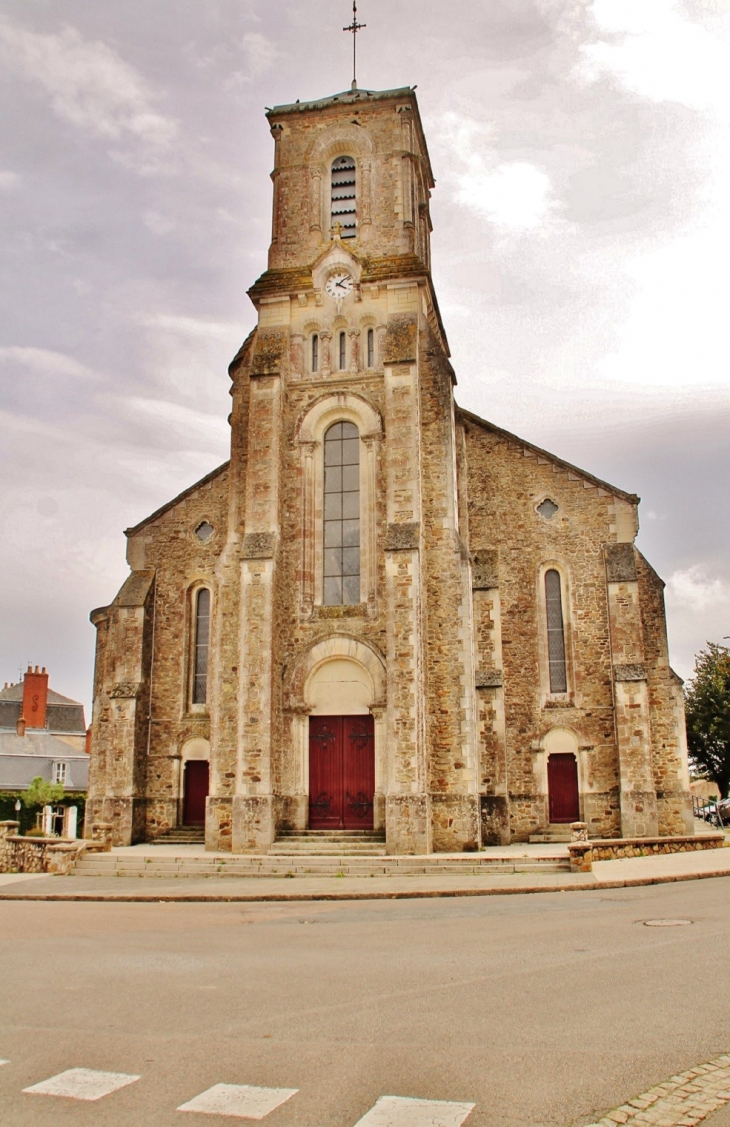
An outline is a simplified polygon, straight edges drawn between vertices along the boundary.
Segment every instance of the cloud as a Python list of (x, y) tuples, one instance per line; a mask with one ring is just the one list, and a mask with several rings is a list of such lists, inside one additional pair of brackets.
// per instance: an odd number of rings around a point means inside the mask
[(455, 201), (480, 215), (500, 229), (515, 231), (532, 230), (544, 224), (556, 207), (550, 179), (544, 170), (527, 161), (498, 161), (492, 131), (479, 122), (459, 114), (451, 112), (441, 116), (439, 141), (450, 150), (448, 179)]
[(719, 578), (709, 578), (704, 566), (697, 564), (685, 570), (676, 570), (667, 581), (667, 597), (676, 605), (700, 613), (713, 609), (719, 610), (730, 606), (730, 584)]
[(13, 190), (20, 184), (20, 178), (18, 174), (9, 170), (2, 170), (0, 173), (0, 190), (5, 191)]
[(241, 335), (241, 328), (238, 322), (224, 322), (207, 319), (160, 313), (152, 315), (143, 315), (139, 318), (139, 322), (148, 328), (159, 330), (177, 335), (209, 340), (221, 341), (227, 344), (235, 343)]
[[(240, 44), (245, 62), (244, 69), (237, 69), (228, 77), (225, 88), (233, 90), (250, 85), (272, 68), (281, 53), (271, 40), (259, 32), (247, 32), (241, 39)], [(236, 58), (240, 57), (236, 52)]]
[(45, 376), (63, 377), (78, 380), (98, 379), (98, 375), (94, 371), (65, 354), (50, 350), (32, 347), (7, 346), (0, 348), (0, 362), (15, 362), (33, 370)]
[[(177, 133), (176, 123), (155, 109), (155, 96), (141, 75), (104, 42), (85, 40), (75, 28), (68, 26), (57, 34), (42, 34), (26, 29), (5, 18), (0, 18), (0, 50), (7, 66), (20, 71), (24, 78), (42, 87), (50, 98), (51, 108), (57, 117), (73, 125), (87, 135), (108, 140), (133, 140), (155, 151), (167, 150)], [(119, 152), (114, 156), (131, 161), (130, 154)]]
[(603, 40), (583, 46), (579, 72), (586, 81), (595, 81), (605, 75), (613, 76), (627, 88), (656, 102), (673, 101), (694, 109), (727, 110), (730, 96), (730, 18), (713, 20), (711, 28), (691, 20), (681, 13), (676, 0), (594, 0), (591, 11)]

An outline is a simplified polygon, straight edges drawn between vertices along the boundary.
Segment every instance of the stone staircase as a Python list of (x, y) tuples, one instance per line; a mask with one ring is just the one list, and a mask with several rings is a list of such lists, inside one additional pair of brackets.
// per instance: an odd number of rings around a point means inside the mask
[(377, 857), (386, 855), (385, 836), (383, 832), (373, 831), (318, 830), (282, 831), (270, 849), (268, 855), (300, 857), (328, 856), (345, 857)]
[[(242, 855), (207, 853), (201, 850), (157, 851), (152, 846), (126, 851), (83, 855), (73, 870), (76, 876), (158, 878), (244, 877), (333, 877), (348, 876), (371, 877), (381, 876), (474, 875), (509, 875), (517, 873), (550, 873), (571, 871), (568, 856), (557, 852), (552, 856), (522, 856), (515, 853), (433, 854), (425, 856), (387, 856), (383, 854), (343, 853), (274, 852), (264, 855)], [(384, 848), (381, 843), (376, 846), (367, 844), (365, 848)]]
[(183, 826), (169, 829), (147, 843), (152, 846), (163, 845), (195, 845), (204, 846), (205, 838), (205, 832), (204, 827), (190, 827)]

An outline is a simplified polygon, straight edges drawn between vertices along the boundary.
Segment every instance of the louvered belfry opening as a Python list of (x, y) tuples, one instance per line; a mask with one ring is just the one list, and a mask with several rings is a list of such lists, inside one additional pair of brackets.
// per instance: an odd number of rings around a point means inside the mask
[(341, 235), (343, 239), (356, 237), (356, 165), (354, 159), (349, 156), (341, 156), (333, 161), (331, 173), (331, 226), (338, 222), (342, 225)]

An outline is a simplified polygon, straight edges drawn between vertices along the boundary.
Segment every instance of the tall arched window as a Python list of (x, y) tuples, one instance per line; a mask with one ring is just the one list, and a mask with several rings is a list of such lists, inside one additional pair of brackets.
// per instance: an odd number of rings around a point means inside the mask
[(356, 234), (356, 167), (354, 159), (349, 156), (340, 156), (333, 161), (331, 169), (331, 225), (340, 222), (342, 229), (341, 238), (354, 238)]
[(561, 583), (561, 578), (558, 570), (550, 569), (545, 574), (545, 588), (550, 693), (567, 693), (567, 679), (564, 624)]
[(311, 342), (311, 372), (317, 372), (319, 368), (319, 335), (316, 333), (312, 335)]
[(338, 338), (338, 367), (340, 371), (346, 370), (347, 364), (346, 332), (340, 331)]
[(367, 368), (375, 368), (375, 335), (373, 327), (367, 330)]
[(323, 605), (357, 605), (360, 601), (360, 441), (358, 427), (349, 422), (340, 422), (328, 427), (324, 442), (324, 480)]
[(209, 651), (210, 629), (211, 594), (207, 588), (199, 588), (194, 597), (194, 638), (192, 704), (206, 704), (207, 698), (208, 662)]

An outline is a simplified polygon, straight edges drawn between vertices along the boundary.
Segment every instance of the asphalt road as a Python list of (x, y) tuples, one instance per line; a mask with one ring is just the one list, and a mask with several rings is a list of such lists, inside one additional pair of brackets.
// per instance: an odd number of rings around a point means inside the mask
[[(602, 892), (412, 901), (296, 904), (143, 904), (8, 902), (0, 903), (0, 1059), (0, 1124), (14, 1127), (206, 1124), (243, 1121), (179, 1113), (178, 1106), (218, 1083), (297, 1089), (297, 1094), (265, 1117), (266, 1127), (352, 1127), (383, 1094), (475, 1103), (465, 1127), (571, 1127), (593, 1122), (600, 1114), (672, 1075), (730, 1049), (730, 878)], [(141, 1078), (93, 1103), (21, 1092), (71, 1067), (133, 1074)], [(646, 927), (641, 920), (691, 918), (687, 926)]]

